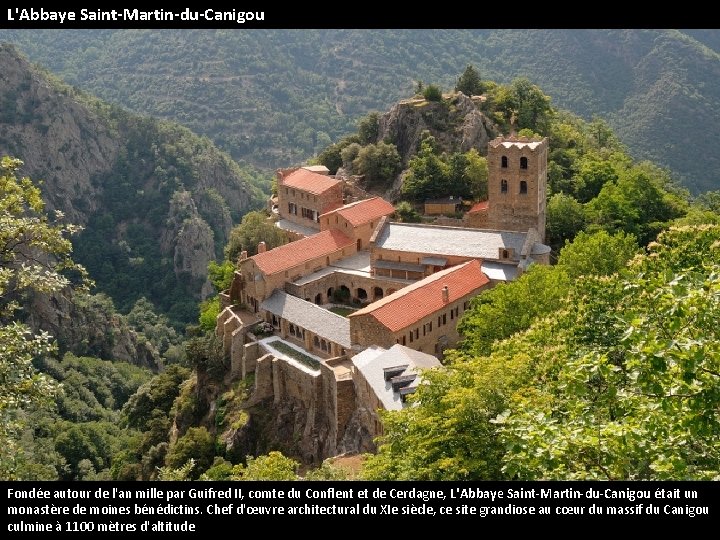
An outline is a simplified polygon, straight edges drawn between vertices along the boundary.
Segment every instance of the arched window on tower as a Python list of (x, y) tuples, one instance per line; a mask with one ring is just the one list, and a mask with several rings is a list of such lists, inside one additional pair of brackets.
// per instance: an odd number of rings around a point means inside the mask
[(527, 194), (528, 190), (527, 187), (527, 181), (522, 180), (520, 183), (519, 193), (522, 194)]
[(506, 193), (508, 192), (508, 184), (507, 180), (503, 179), (502, 181), (501, 179), (501, 193), (505, 194)]
[(528, 167), (528, 161), (527, 157), (521, 157), (520, 160), (520, 169), (527, 169)]
[(508, 168), (508, 160), (507, 156), (502, 156), (501, 159), (501, 167), (504, 168)]

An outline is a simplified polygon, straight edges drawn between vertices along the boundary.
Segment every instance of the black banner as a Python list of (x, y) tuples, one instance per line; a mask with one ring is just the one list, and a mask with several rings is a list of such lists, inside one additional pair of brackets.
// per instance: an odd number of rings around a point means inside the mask
[(367, 522), (416, 524), (445, 523), (537, 523), (567, 521), (642, 523), (665, 526), (717, 523), (720, 512), (720, 484), (708, 482), (516, 482), (310, 482), (291, 482), (3, 482), (1, 487), (5, 502), (3, 530), (12, 536), (41, 532), (45, 534), (150, 533), (176, 533), (201, 534), (246, 522), (273, 524), (336, 520), (351, 523)]
[[(526, 28), (570, 28), (588, 24), (586, 19), (569, 20), (561, 15), (541, 9), (536, 11), (531, 18), (508, 18), (507, 9), (486, 9), (475, 15), (473, 7), (458, 5), (457, 9), (444, 9), (438, 6), (430, 9), (417, 9), (411, 6), (390, 10), (384, 5), (377, 6), (367, 5), (344, 9), (339, 6), (322, 8), (303, 3), (268, 7), (267, 3), (256, 2), (229, 8), (217, 6), (156, 8), (148, 7), (87, 7), (83, 8), (41, 7), (13, 4), (0, 8), (0, 28), (48, 29), (173, 28), (234, 28), (238, 29), (253, 28), (283, 29), (288, 28), (386, 28), (441, 29), (464, 28), (507, 28), (509, 24), (522, 25)], [(619, 20), (617, 9), (605, 9), (594, 12), (590, 23), (596, 28), (669, 27), (692, 27), (697, 21), (685, 21), (690, 11), (676, 12), (666, 21), (658, 20), (665, 12), (657, 10), (651, 15), (638, 11), (635, 15), (624, 10)], [(469, 17), (465, 10), (472, 12), (475, 16)]]

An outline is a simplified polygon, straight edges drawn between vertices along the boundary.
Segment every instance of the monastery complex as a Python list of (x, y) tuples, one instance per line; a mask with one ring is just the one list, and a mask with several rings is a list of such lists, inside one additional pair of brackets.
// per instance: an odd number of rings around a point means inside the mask
[(514, 280), (533, 263), (549, 264), (550, 248), (544, 244), (548, 139), (498, 138), (488, 143), (488, 200), (473, 205), (456, 226), (394, 222), (394, 205), (379, 197), (350, 201), (344, 199), (344, 179), (331, 177), (323, 166), (278, 170), (277, 224), (295, 241), (268, 251), (261, 242), (256, 256), (241, 254), (230, 290), (222, 295), (224, 307), (217, 320), (217, 334), (222, 337), (234, 374), (242, 378), (254, 372), (256, 399), (272, 398), (277, 402), (288, 393), (327, 409), (324, 414), (332, 419), (331, 440), (320, 454), (333, 455), (343, 449), (343, 437), (350, 424), (365, 431), (366, 447), (351, 450), (372, 450), (372, 440), (381, 430), (376, 410), (401, 408), (421, 380), (417, 370), (439, 366), (445, 349), (455, 347), (460, 339), (456, 325), (475, 297), (499, 282)]

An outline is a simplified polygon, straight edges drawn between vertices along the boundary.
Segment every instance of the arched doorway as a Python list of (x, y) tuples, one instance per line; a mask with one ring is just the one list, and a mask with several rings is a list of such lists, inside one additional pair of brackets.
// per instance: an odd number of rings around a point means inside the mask
[(334, 289), (333, 287), (329, 287), (327, 291), (327, 295), (328, 301), (331, 301), (333, 299)]
[(322, 303), (322, 295), (323, 294), (319, 293), (315, 296), (315, 302), (317, 305), (321, 305)]
[(384, 297), (383, 289), (380, 287), (374, 287), (373, 292), (373, 300), (375, 301), (380, 299)]
[(350, 290), (347, 286), (343, 285), (342, 284), (339, 290), (340, 290), (339, 296), (340, 296), (339, 300), (345, 302), (349, 301), (351, 295)]
[(367, 301), (368, 297), (367, 291), (366, 290), (362, 288), (358, 288), (357, 291), (357, 298), (362, 302)]
[(362, 247), (362, 239), (358, 238), (356, 243), (357, 247), (357, 251), (361, 251)]

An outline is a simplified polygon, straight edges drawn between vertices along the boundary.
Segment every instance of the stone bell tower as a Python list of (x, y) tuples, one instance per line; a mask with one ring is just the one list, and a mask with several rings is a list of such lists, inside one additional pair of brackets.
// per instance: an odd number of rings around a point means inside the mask
[(488, 228), (513, 231), (525, 232), (535, 227), (544, 243), (546, 220), (546, 196), (548, 149), (548, 138), (534, 139), (512, 136), (505, 138), (501, 136), (489, 142), (487, 158), (488, 164)]

